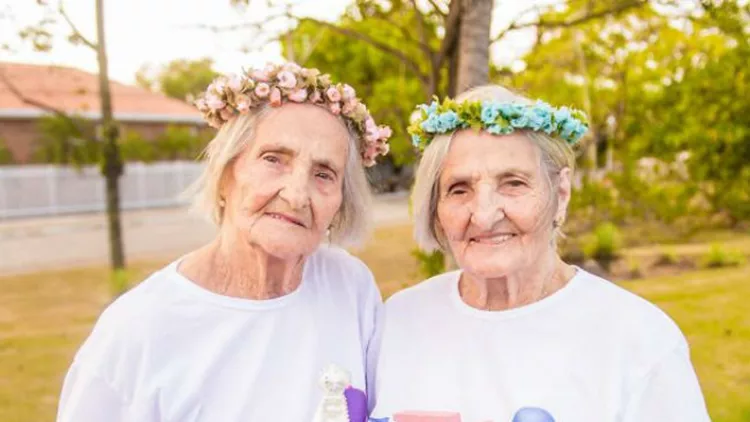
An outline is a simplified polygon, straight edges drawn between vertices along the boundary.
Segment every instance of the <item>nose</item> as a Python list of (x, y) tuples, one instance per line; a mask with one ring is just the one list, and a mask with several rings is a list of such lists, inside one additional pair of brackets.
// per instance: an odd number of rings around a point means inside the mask
[(471, 208), (471, 223), (481, 230), (490, 230), (495, 226), (498, 221), (502, 220), (505, 216), (502, 205), (502, 199), (500, 194), (490, 184), (482, 184), (477, 186), (476, 195), (469, 205)]
[(286, 175), (282, 188), (279, 195), (293, 210), (300, 210), (309, 207), (310, 197), (307, 172), (303, 171), (300, 169), (296, 169), (287, 175)]

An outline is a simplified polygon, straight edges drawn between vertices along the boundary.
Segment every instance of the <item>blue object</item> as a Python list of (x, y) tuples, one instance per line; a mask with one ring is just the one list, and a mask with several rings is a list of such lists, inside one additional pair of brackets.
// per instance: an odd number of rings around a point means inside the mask
[(555, 422), (555, 420), (550, 413), (543, 409), (534, 407), (525, 407), (518, 410), (512, 420), (512, 422)]

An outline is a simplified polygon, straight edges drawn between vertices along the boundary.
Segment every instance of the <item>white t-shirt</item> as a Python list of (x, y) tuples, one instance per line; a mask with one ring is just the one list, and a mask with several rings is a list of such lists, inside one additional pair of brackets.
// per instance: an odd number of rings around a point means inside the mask
[[(396, 421), (418, 420), (480, 422), (491, 420), (497, 422), (710, 422), (696, 375), (690, 361), (686, 340), (674, 322), (655, 306), (614, 284), (579, 269), (573, 279), (562, 289), (541, 301), (515, 309), (496, 312), (478, 310), (467, 305), (458, 293), (459, 271), (440, 275), (395, 295), (386, 302), (386, 314), (376, 381), (377, 404), (372, 419), (391, 418), (400, 413)], [(441, 417), (422, 419), (405, 416), (437, 411)]]
[(354, 400), (362, 401), (349, 406), (367, 408), (365, 393), (368, 382), (374, 381), (368, 361), (375, 362), (378, 319), (382, 312), (382, 301), (370, 271), (364, 264), (341, 249), (322, 246), (305, 262), (301, 285), (290, 294), (272, 300), (250, 300), (223, 296), (204, 289), (177, 273), (177, 261), (157, 272), (108, 307), (77, 354), (63, 386), (57, 420), (61, 422), (226, 422), (269, 421), (290, 422), (311, 421), (323, 394), (319, 381), (325, 367), (332, 364), (350, 372)]

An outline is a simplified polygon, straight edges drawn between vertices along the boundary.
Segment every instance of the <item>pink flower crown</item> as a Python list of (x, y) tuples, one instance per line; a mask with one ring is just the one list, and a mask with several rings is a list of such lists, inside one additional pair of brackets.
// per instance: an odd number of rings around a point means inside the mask
[(340, 116), (349, 121), (360, 137), (360, 151), (365, 167), (371, 167), (378, 155), (386, 155), (389, 150), (388, 140), (393, 133), (388, 126), (378, 126), (363, 103), (356, 96), (355, 90), (347, 84), (332, 84), (328, 74), (321, 74), (319, 70), (303, 68), (294, 63), (290, 62), (282, 65), (268, 65), (263, 69), (253, 69), (245, 71), (243, 75), (220, 76), (209, 85), (205, 92), (194, 103), (209, 125), (217, 129), (235, 116), (266, 104), (276, 107), (281, 106), (284, 102), (309, 103), (323, 107), (335, 115)]

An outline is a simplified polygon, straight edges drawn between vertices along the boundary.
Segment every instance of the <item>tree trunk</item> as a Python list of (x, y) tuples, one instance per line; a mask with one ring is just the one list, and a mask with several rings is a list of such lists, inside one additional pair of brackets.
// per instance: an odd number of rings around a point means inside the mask
[(457, 49), (457, 68), (455, 89), (458, 94), (476, 86), (487, 84), (489, 80), (489, 61), (490, 31), (493, 6), (493, 0), (452, 0), (456, 1), (462, 1), (459, 34)]
[(105, 40), (103, 0), (96, 0), (97, 35), (98, 39), (96, 52), (99, 69), (99, 83), (101, 107), (101, 127), (103, 158), (102, 172), (106, 182), (106, 208), (108, 223), (110, 254), (110, 262), (113, 270), (120, 270), (125, 268), (125, 260), (121, 226), (120, 209), (119, 181), (123, 167), (118, 144), (118, 131), (113, 116), (110, 87), (108, 73), (108, 65)]

